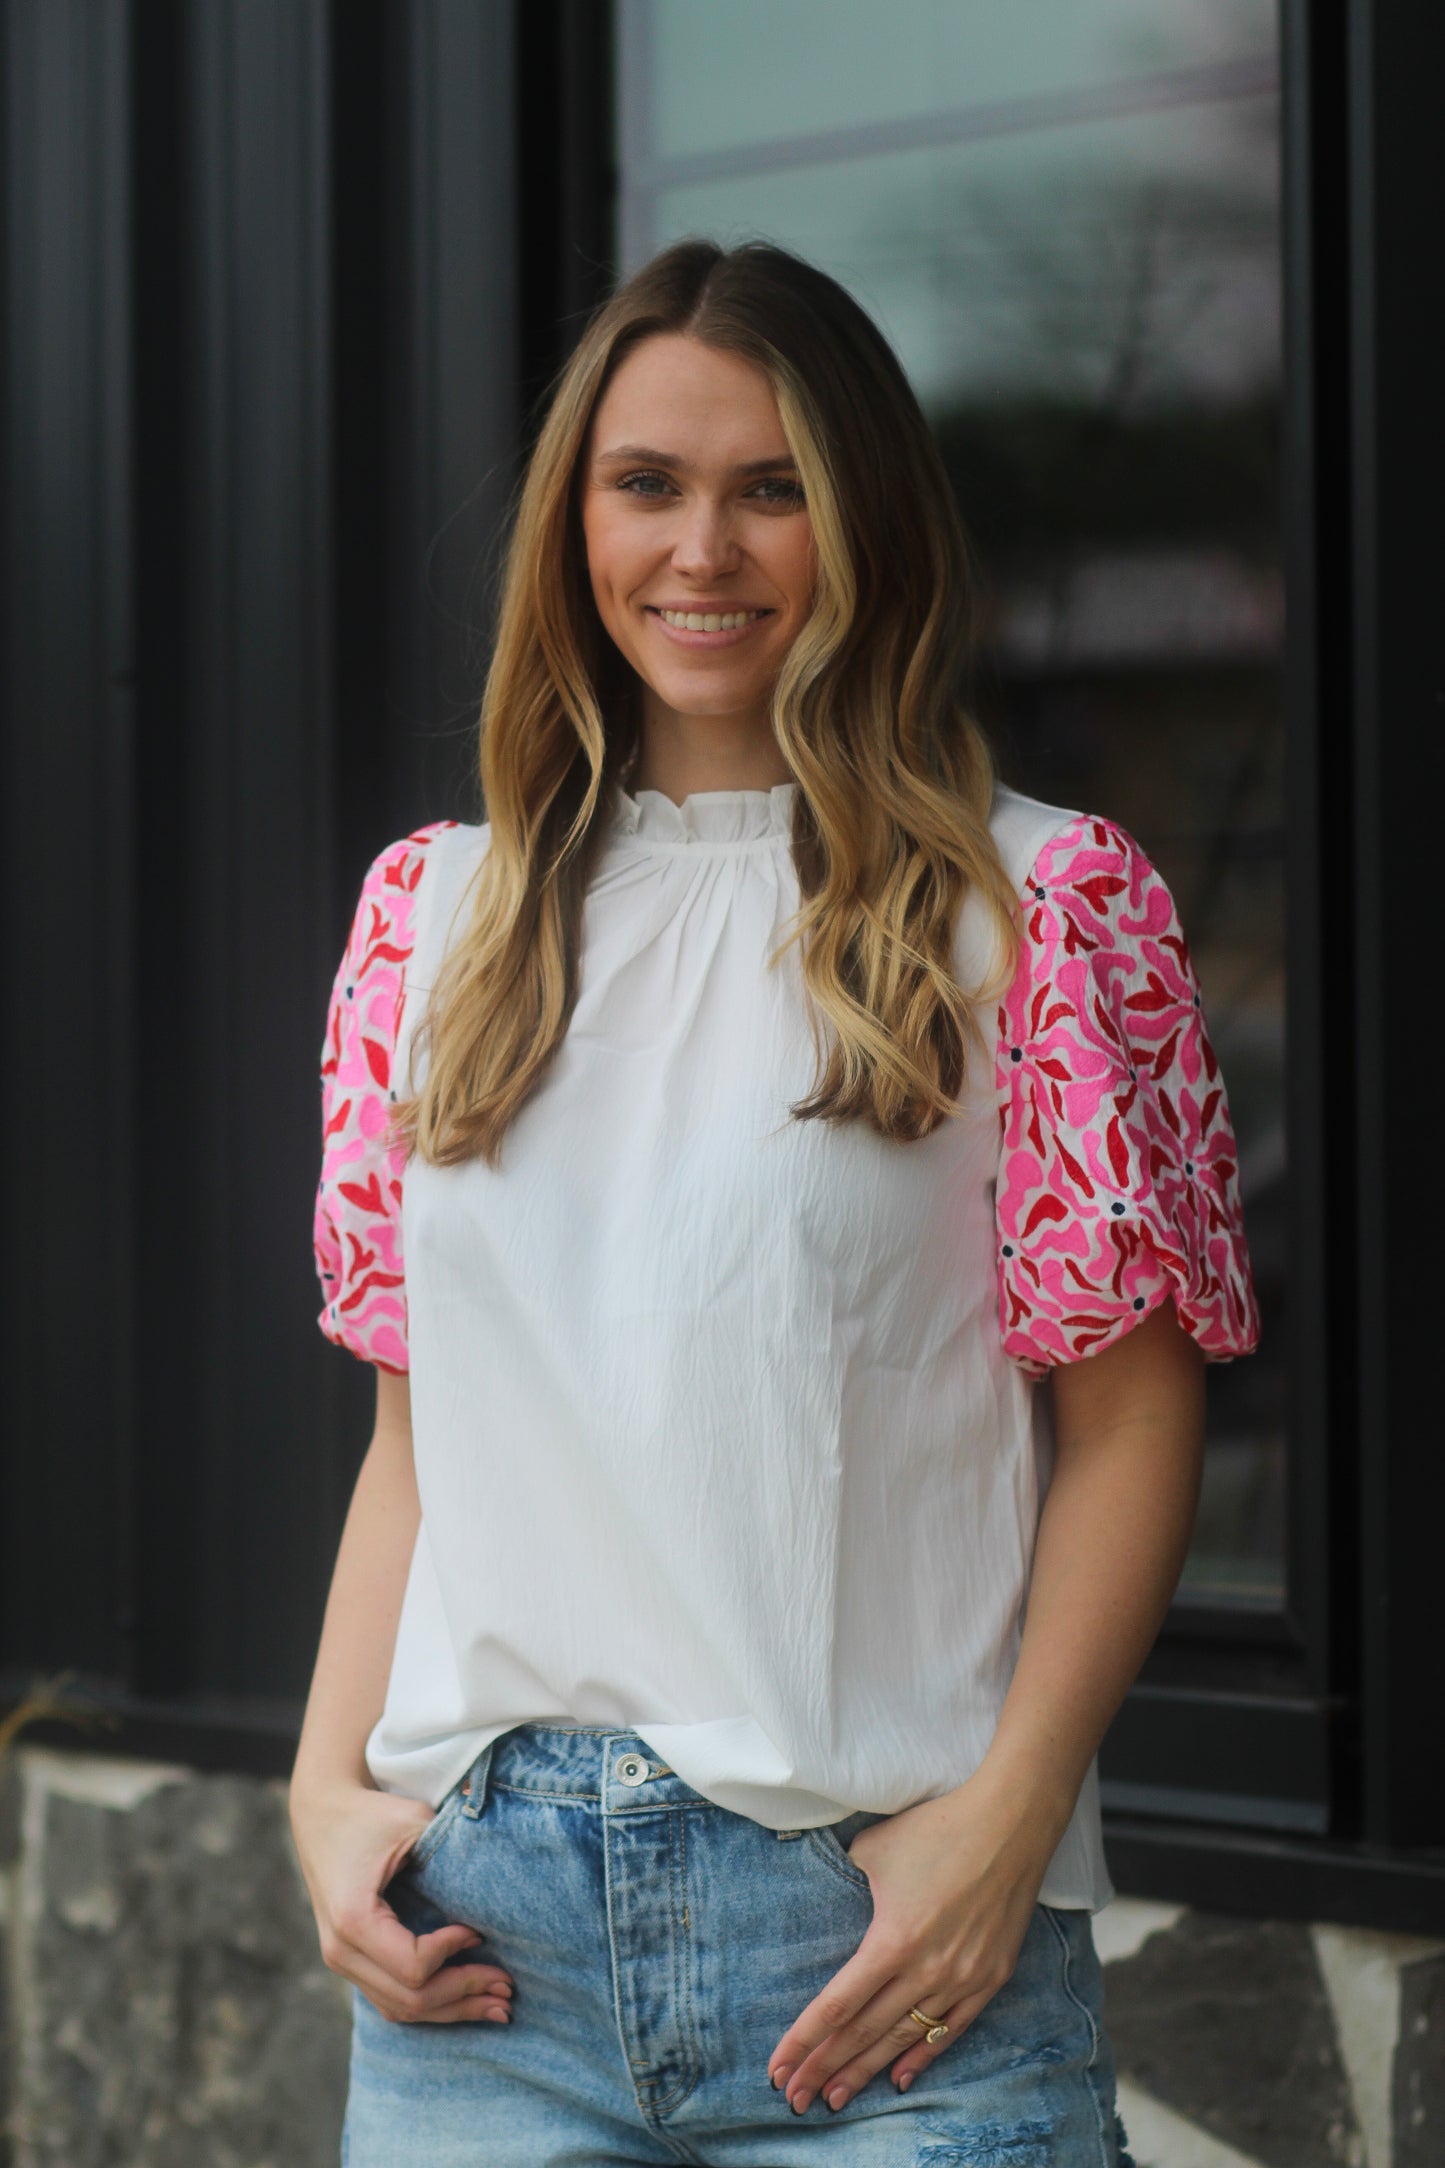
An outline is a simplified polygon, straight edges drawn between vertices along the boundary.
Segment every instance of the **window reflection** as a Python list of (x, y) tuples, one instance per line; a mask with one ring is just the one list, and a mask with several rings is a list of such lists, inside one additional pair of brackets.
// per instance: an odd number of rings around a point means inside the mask
[(1276, 19), (1263, 0), (1030, 0), (905, 0), (887, 10), (829, 0), (743, 0), (719, 12), (625, 0), (619, 15), (623, 269), (685, 232), (777, 239), (846, 282), (892, 338), (934, 424), (978, 556), (979, 704), (1010, 780), (1041, 798), (1114, 816), (1138, 837), (1179, 898), (1232, 1098), (1265, 1336), (1258, 1356), (1210, 1372), (1210, 1442), (1203, 1502), (1185, 1596), (1276, 1602), (1283, 1563), (1284, 938), (1279, 433), (1280, 367)]

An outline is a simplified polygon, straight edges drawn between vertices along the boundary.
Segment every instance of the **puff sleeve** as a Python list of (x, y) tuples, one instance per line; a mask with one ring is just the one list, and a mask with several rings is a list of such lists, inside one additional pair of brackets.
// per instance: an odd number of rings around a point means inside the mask
[(1108, 821), (1084, 815), (1072, 821), (1041, 850), (1023, 890), (1021, 959), (999, 1015), (998, 1082), (1002, 1131), (996, 1202), (1000, 1325), (1006, 1354), (1033, 1377), (1118, 1340), (1167, 1296), (1208, 1360), (1223, 1361), (1249, 1352), (1259, 1341), (1259, 1318), (1242, 1220), (1237, 1155), (1223, 1080), (1208, 1036), (1198, 984), (1172, 895), (1132, 836)]
[(454, 822), (432, 823), (386, 848), (368, 868), (330, 997), (321, 1062), (322, 1158), (314, 1212), (314, 1255), (323, 1301), (317, 1324), (328, 1339), (383, 1369), (403, 1375), (409, 1369), (401, 1221), (403, 1149), (390, 1139), (392, 1067), (412, 946), (416, 894), (431, 839)]

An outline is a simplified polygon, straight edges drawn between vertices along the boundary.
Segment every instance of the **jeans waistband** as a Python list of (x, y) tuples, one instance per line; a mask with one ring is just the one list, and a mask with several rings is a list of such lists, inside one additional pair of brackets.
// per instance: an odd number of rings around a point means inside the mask
[[(619, 1728), (562, 1726), (539, 1721), (522, 1724), (499, 1735), (483, 1749), (464, 1782), (467, 1811), (479, 1815), (491, 1788), (598, 1805), (609, 1814), (654, 1810), (661, 1806), (707, 1808), (713, 1804), (667, 1766), (635, 1731)], [(847, 1838), (883, 1816), (861, 1809), (833, 1827)]]
[(634, 1730), (605, 1727), (568, 1727), (539, 1721), (518, 1726), (498, 1736), (483, 1753), (488, 1757), (487, 1785), (515, 1792), (601, 1804), (609, 1813), (667, 1805), (704, 1806), (710, 1804), (655, 1754)]

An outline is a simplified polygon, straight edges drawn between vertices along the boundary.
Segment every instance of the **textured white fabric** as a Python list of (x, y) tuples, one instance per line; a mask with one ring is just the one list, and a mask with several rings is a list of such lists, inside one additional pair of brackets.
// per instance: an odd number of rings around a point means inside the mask
[[(920, 1142), (893, 1144), (863, 1126), (789, 1120), (815, 1071), (796, 948), (767, 968), (799, 900), (788, 835), (796, 784), (767, 791), (613, 794), (610, 832), (587, 901), (579, 1001), (556, 1061), (505, 1137), (500, 1168), (408, 1163), (402, 1196), (412, 1411), (422, 1518), (384, 1711), (367, 1746), (377, 1784), (437, 1803), (489, 1737), (538, 1718), (635, 1728), (667, 1765), (715, 1802), (774, 1828), (813, 1827), (862, 1808), (887, 1813), (960, 1784), (987, 1751), (1015, 1660), (1046, 1456), (1033, 1431), (1034, 1386), (1000, 1346), (993, 1195), (1000, 1143), (991, 1004), (985, 1004), (965, 1114)], [(457, 826), (435, 838), (417, 896), (417, 936), (399, 1033), (397, 1073), (488, 837), (486, 828)], [(1047, 1903), (1098, 1909), (1109, 1897), (1093, 1771), (1041, 1891)], [(1070, 813), (999, 791), (993, 827), (1016, 884)], [(957, 932), (962, 982), (976, 981), (989, 962), (986, 914), (970, 903)]]

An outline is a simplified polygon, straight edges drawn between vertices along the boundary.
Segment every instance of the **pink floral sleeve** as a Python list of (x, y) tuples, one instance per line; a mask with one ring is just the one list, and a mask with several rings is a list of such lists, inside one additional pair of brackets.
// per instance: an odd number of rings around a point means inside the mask
[(430, 839), (455, 823), (439, 820), (390, 845), (374, 860), (364, 880), (345, 951), (332, 988), (321, 1064), (323, 1151), (314, 1215), (314, 1254), (324, 1300), (317, 1322), (327, 1338), (376, 1366), (400, 1374), (409, 1370), (401, 1227), (403, 1149), (389, 1140), (393, 1056), (412, 946), (415, 897)]
[(998, 1074), (1003, 1134), (996, 1204), (1001, 1327), (1005, 1352), (1033, 1377), (1114, 1343), (1170, 1294), (1182, 1321), (1211, 1361), (1247, 1354), (1258, 1342), (1259, 1323), (1241, 1211), (1236, 1148), (1220, 1068), (1208, 1038), (1197, 981), (1169, 889), (1132, 837), (1109, 821), (1081, 816), (1042, 850), (1022, 894), (1022, 957), (999, 1019)]

